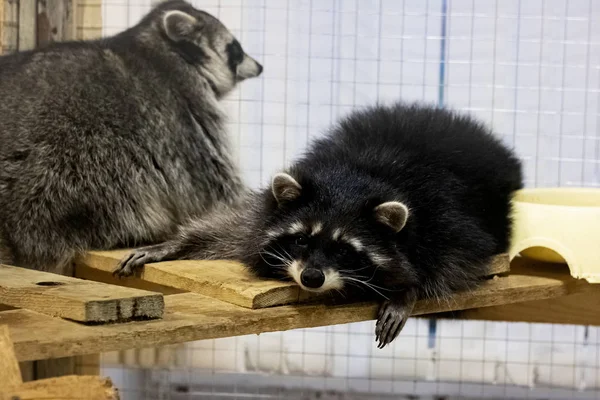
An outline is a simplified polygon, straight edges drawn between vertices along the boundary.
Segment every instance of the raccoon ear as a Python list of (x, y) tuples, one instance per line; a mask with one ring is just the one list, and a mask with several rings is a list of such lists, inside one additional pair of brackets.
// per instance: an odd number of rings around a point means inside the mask
[(163, 17), (163, 27), (168, 37), (174, 41), (179, 41), (188, 37), (196, 30), (200, 27), (200, 22), (194, 17), (184, 12), (176, 10), (172, 10), (165, 13)]
[(380, 222), (390, 227), (397, 233), (403, 229), (407, 221), (409, 215), (409, 211), (406, 205), (397, 201), (390, 201), (378, 205), (374, 210), (376, 219)]
[(287, 202), (292, 201), (298, 198), (301, 194), (302, 187), (293, 177), (288, 174), (284, 173), (277, 173), (273, 178), (271, 187), (273, 195), (276, 200), (279, 204), (283, 204)]

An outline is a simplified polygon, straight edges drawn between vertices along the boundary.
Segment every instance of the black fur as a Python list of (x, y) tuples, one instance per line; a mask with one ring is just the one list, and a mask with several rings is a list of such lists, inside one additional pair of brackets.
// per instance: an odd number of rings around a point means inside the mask
[[(334, 127), (328, 135), (314, 142), (306, 153), (287, 172), (302, 186), (300, 195), (285, 203), (278, 202), (269, 188), (250, 196), (243, 208), (222, 210), (211, 218), (197, 221), (182, 231), (178, 239), (161, 245), (142, 249), (123, 262), (119, 271), (130, 271), (146, 262), (177, 258), (231, 258), (241, 260), (258, 276), (288, 279), (289, 260), (301, 260), (306, 268), (338, 270), (347, 285), (356, 284), (371, 289), (387, 299), (378, 318), (377, 334), (381, 345), (389, 343), (401, 329), (417, 297), (444, 299), (454, 291), (467, 289), (478, 283), (487, 272), (489, 258), (508, 249), (511, 227), (511, 195), (523, 186), (520, 160), (483, 125), (470, 117), (447, 110), (427, 106), (398, 104), (393, 106), (376, 106), (354, 112)], [(388, 201), (400, 201), (408, 207), (409, 215), (405, 226), (397, 233), (374, 217), (375, 206)], [(282, 233), (297, 220), (308, 226), (319, 221), (322, 231), (314, 236)], [(343, 240), (333, 240), (332, 231), (341, 229), (345, 236), (358, 239), (364, 248), (360, 251)], [(377, 266), (372, 256), (377, 255)]]

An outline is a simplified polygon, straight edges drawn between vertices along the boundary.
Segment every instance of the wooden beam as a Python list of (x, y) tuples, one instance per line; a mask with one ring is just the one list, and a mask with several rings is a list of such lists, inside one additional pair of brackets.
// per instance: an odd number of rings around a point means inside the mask
[(77, 278), (115, 285), (135, 288), (165, 294), (163, 295), (177, 294), (187, 292), (184, 290), (178, 289), (167, 286), (157, 284), (140, 279), (120, 279), (113, 276), (111, 272), (92, 268), (79, 264), (74, 272)]
[(162, 294), (77, 279), (65, 276), (15, 267), (0, 265), (0, 303), (36, 311), (52, 316), (65, 318), (81, 322), (92, 323), (123, 321), (134, 318), (161, 318), (164, 307), (164, 302)]
[(38, 0), (38, 9), (37, 18), (38, 22), (37, 35), (38, 46), (41, 47), (54, 42), (74, 40), (76, 36), (75, 21), (75, 8), (76, 0)]
[[(251, 274), (243, 265), (237, 262), (222, 260), (217, 261), (182, 260), (147, 264), (137, 278), (126, 278), (122, 280), (123, 284), (128, 285), (141, 281), (201, 294), (244, 307), (256, 309), (288, 304), (299, 303), (326, 297), (328, 295), (317, 295), (301, 290), (299, 286), (292, 282), (284, 282), (273, 280), (260, 279)], [(106, 251), (90, 252), (76, 261), (75, 276), (89, 275), (91, 269), (110, 273), (115, 269), (119, 262), (131, 250), (117, 250), (115, 251)], [(508, 255), (504, 254), (494, 258), (490, 265), (490, 275), (502, 274), (510, 270)]]
[(18, 34), (19, 12), (19, 5), (17, 1), (12, 1), (2, 0), (4, 17), (3, 18), (3, 29), (2, 49), (0, 52), (4, 54), (16, 51), (18, 50)]
[(9, 332), (9, 328), (5, 325), (0, 325), (0, 392), (4, 387), (7, 388), (13, 386), (17, 386), (22, 384), (22, 379), (18, 361), (12, 343)]
[(4, 46), (4, 23), (5, 19), (4, 8), (4, 0), (0, 0), (0, 55), (2, 55)]
[(37, 1), (33, 0), (28, 0), (19, 2), (18, 49), (20, 51), (30, 50), (36, 47), (37, 39), (36, 41)]
[(45, 399), (100, 400), (118, 400), (119, 396), (118, 392), (114, 387), (110, 379), (94, 376), (66, 376), (66, 377), (46, 379), (28, 382), (16, 387), (3, 389), (0, 385), (0, 400), (13, 400), (18, 399), (22, 400)]
[[(163, 319), (159, 320), (88, 326), (56, 318), (52, 318), (27, 310), (13, 310), (0, 312), (0, 323), (9, 324), (17, 356), (22, 361), (35, 359), (97, 353), (136, 348), (144, 348), (191, 341), (302, 328), (332, 325), (371, 320), (376, 316), (378, 304), (369, 302), (346, 304), (312, 304), (280, 306), (253, 310), (194, 293), (185, 293), (165, 296), (165, 313)], [(418, 301), (413, 315), (419, 315), (509, 304), (518, 302), (557, 298), (574, 294), (600, 291), (600, 285), (593, 286), (581, 280), (573, 279), (566, 268), (556, 271), (533, 265), (533, 267), (513, 269), (510, 276), (497, 278), (486, 282), (479, 288), (468, 292), (457, 293), (450, 301), (442, 303), (432, 300)]]
[(595, 285), (597, 289), (562, 297), (544, 300), (538, 300), (513, 304), (464, 310), (457, 315), (462, 319), (468, 319), (498, 321), (567, 324), (600, 326), (600, 285)]

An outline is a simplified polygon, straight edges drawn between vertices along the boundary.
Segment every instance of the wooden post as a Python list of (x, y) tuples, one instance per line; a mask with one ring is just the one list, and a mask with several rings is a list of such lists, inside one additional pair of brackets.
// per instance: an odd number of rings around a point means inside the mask
[(18, 3), (16, 0), (1, 0), (3, 11), (3, 16), (0, 20), (2, 40), (1, 39), (2, 45), (0, 49), (0, 53), (6, 54), (18, 50), (18, 20), (19, 22)]
[(37, 41), (36, 42), (37, 11), (36, 2), (32, 0), (19, 2), (18, 46), (18, 51), (30, 50), (35, 48)]
[(2, 55), (4, 46), (4, 0), (0, 0), (0, 55)]
[(53, 42), (71, 40), (75, 39), (75, 8), (76, 4), (75, 0), (38, 0), (37, 4), (38, 6), (37, 18), (38, 22), (37, 35), (38, 48)]
[(10, 336), (8, 326), (4, 325), (0, 325), (0, 384), (3, 387), (17, 386), (23, 383), (19, 367)]

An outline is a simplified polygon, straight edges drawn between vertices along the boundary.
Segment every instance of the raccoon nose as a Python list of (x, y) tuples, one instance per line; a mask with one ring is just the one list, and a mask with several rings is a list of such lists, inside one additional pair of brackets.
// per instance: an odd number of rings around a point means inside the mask
[(322, 271), (318, 269), (314, 268), (303, 269), (303, 271), (301, 274), (301, 282), (304, 286), (315, 289), (321, 287), (325, 281), (325, 277)]

